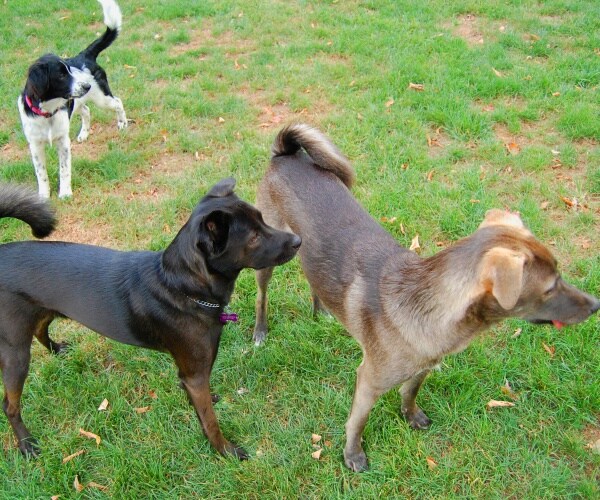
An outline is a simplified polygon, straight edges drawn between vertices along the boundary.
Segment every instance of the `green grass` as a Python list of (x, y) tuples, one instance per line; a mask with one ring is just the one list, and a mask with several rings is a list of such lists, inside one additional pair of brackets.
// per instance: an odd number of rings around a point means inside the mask
[[(600, 21), (595, 0), (409, 2), (404, 0), (268, 2), (261, 1), (145, 2), (122, 2), (124, 27), (118, 40), (99, 59), (133, 123), (121, 134), (112, 113), (92, 107), (92, 132), (86, 145), (74, 144), (74, 200), (56, 203), (61, 222), (57, 236), (75, 241), (102, 243), (121, 249), (161, 249), (170, 242), (200, 196), (221, 177), (235, 175), (238, 193), (251, 202), (268, 161), (271, 141), (282, 124), (297, 119), (320, 126), (353, 161), (358, 175), (354, 194), (376, 219), (397, 219), (381, 223), (405, 246), (418, 232), (424, 256), (474, 231), (489, 207), (516, 209), (541, 240), (552, 246), (567, 280), (599, 296), (600, 132), (599, 125)], [(360, 349), (335, 320), (311, 318), (309, 291), (297, 261), (277, 269), (271, 288), (270, 334), (265, 345), (256, 349), (251, 342), (255, 288), (253, 272), (242, 272), (232, 304), (242, 321), (226, 327), (212, 379), (213, 390), (222, 396), (215, 409), (225, 435), (246, 448), (253, 457), (245, 463), (219, 457), (210, 447), (177, 381), (175, 366), (166, 355), (118, 345), (65, 320), (53, 323), (54, 338), (70, 340), (74, 348), (64, 356), (52, 357), (36, 344), (23, 400), (23, 417), (43, 448), (41, 458), (27, 462), (19, 454), (6, 418), (0, 418), (0, 498), (74, 498), (73, 481), (101, 483), (107, 491), (87, 487), (83, 495), (90, 498), (297, 498), (599, 497), (600, 461), (585, 445), (600, 437), (600, 329), (597, 316), (579, 326), (560, 330), (507, 321), (460, 354), (447, 359), (425, 384), (418, 401), (434, 422), (429, 432), (412, 432), (398, 415), (400, 400), (395, 390), (382, 397), (373, 410), (364, 435), (371, 471), (354, 475), (343, 466), (344, 425), (349, 411)], [(2, 68), (0, 83), (0, 179), (36, 185), (15, 102), (30, 63), (42, 53), (76, 54), (102, 30), (100, 6), (92, 0), (51, 2), (17, 0), (5, 3), (0, 21)], [(507, 398), (500, 390), (507, 380), (519, 397), (514, 408), (485, 411), (487, 400)], [(1, 241), (30, 238), (24, 225), (10, 220), (0, 222)], [(324, 449), (320, 462), (312, 459), (311, 433), (323, 435)], [(49, 173), (56, 193), (57, 157), (49, 149)], [(102, 436), (100, 446), (78, 435), (80, 427)], [(562, 197), (579, 200), (584, 209), (568, 211)], [(83, 448), (85, 453), (63, 465), (62, 458)], [(107, 412), (96, 411), (104, 397), (111, 402)], [(507, 152), (510, 142), (519, 145), (518, 155)], [(424, 91), (410, 90), (409, 83), (423, 84)], [(150, 411), (139, 415), (134, 408), (152, 406)], [(439, 465), (430, 471), (428, 456)], [(543, 345), (556, 349), (551, 358)]]

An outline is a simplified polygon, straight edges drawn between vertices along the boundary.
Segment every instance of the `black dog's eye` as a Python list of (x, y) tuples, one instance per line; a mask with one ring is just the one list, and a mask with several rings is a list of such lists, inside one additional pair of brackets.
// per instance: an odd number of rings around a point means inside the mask
[(259, 234), (255, 232), (256, 233), (253, 233), (248, 242), (249, 245), (254, 246), (258, 244), (260, 238)]

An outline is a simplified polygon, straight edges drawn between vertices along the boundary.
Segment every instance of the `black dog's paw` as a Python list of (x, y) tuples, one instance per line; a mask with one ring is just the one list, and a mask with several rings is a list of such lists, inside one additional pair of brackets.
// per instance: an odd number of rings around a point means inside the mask
[(28, 459), (35, 458), (39, 457), (41, 450), (36, 439), (32, 437), (23, 439), (19, 443), (19, 449), (24, 457)]
[(228, 442), (225, 448), (225, 454), (232, 455), (241, 460), (246, 460), (250, 458), (249, 454), (241, 447)]
[(54, 354), (63, 354), (67, 351), (68, 351), (71, 346), (71, 344), (67, 342), (58, 342), (50, 341), (50, 351)]

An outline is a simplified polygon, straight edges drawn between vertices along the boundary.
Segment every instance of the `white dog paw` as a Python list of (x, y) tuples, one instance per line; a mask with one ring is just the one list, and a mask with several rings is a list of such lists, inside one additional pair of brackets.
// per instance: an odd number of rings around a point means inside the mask
[(64, 200), (70, 198), (73, 196), (72, 190), (70, 189), (68, 190), (61, 190), (59, 193), (58, 198)]
[(77, 137), (77, 141), (81, 143), (88, 139), (89, 135), (89, 133), (87, 132), (80, 132)]

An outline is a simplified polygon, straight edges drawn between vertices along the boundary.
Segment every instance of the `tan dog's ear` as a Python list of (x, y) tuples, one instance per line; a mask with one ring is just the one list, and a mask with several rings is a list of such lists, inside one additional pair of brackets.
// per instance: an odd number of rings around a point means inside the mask
[(492, 209), (487, 211), (483, 222), (480, 224), (479, 228), (497, 225), (501, 225), (510, 226), (521, 229), (524, 229), (525, 227), (518, 213), (497, 209)]
[(487, 291), (490, 291), (503, 309), (508, 310), (512, 309), (516, 304), (522, 291), (524, 266), (526, 258), (524, 254), (502, 247), (496, 247), (488, 251), (484, 256), (482, 263), (482, 282)]

